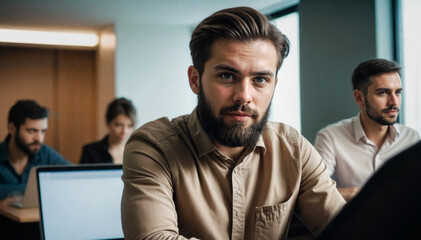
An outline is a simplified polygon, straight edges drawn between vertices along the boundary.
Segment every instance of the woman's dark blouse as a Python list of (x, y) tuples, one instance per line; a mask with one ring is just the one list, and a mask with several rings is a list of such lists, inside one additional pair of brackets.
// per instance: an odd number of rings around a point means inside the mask
[(109, 136), (107, 135), (100, 141), (88, 144), (83, 146), (82, 155), (79, 163), (83, 164), (90, 163), (113, 163), (113, 159), (111, 155), (108, 150), (108, 138)]

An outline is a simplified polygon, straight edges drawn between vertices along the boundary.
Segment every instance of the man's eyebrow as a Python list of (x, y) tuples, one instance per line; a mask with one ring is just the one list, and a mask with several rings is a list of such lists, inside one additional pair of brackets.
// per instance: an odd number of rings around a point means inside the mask
[(229, 71), (235, 73), (239, 73), (239, 70), (236, 69), (227, 65), (221, 64), (222, 65), (218, 65), (213, 68), (216, 70), (224, 70)]
[[(377, 92), (384, 91), (391, 91), (394, 89), (388, 88), (378, 88), (374, 90)], [(394, 91), (402, 91), (402, 88), (399, 88)]]
[[(215, 70), (224, 70), (232, 72), (237, 74), (241, 72), (240, 71), (234, 68), (227, 65), (222, 64), (214, 67)], [(252, 75), (265, 76), (274, 76), (274, 74), (273, 72), (268, 70), (269, 71), (265, 71), (251, 72)]]

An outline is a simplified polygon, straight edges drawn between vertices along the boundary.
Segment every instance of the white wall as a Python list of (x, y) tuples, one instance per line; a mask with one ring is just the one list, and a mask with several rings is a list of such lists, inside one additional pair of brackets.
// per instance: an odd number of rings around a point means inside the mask
[(191, 33), (190, 27), (152, 25), (126, 24), (116, 23), (115, 28), (117, 43), (115, 57), (116, 97), (125, 97), (131, 99), (137, 108), (138, 116), (137, 128), (147, 122), (165, 116), (171, 118), (181, 115), (190, 113), (196, 105), (196, 96), (191, 91), (188, 83), (187, 72), (188, 67), (191, 63), (189, 44)]

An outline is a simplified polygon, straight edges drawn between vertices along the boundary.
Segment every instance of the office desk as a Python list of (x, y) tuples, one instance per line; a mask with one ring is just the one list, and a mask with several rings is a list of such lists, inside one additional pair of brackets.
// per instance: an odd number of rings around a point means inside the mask
[(9, 206), (7, 206), (3, 208), (0, 208), (0, 214), (1, 214), (17, 222), (22, 223), (30, 223), (39, 222), (40, 218), (39, 212), (39, 208), (24, 208), (20, 209), (15, 207)]

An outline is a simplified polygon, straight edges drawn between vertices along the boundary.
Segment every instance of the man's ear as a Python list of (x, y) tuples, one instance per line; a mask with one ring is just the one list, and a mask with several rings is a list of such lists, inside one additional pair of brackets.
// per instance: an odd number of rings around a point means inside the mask
[(361, 107), (363, 107), (365, 101), (363, 92), (357, 89), (355, 89), (353, 95), (354, 95), (354, 99), (357, 104)]
[(8, 122), (8, 131), (11, 135), (15, 135), (16, 133), (17, 128), (16, 127), (14, 124), (15, 123), (10, 122), (9, 124)]
[(200, 80), (200, 78), (198, 70), (193, 66), (191, 66), (193, 65), (189, 66), (188, 71), (189, 84), (191, 88), (191, 89), (197, 96), (199, 93), (200, 86), (199, 88)]

